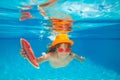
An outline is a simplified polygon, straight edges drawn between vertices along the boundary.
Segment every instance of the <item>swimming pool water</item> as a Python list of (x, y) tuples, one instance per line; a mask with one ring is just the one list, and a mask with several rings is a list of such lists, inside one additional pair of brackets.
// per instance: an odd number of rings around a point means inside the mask
[[(118, 55), (114, 56), (116, 55), (114, 54), (106, 48), (105, 51), (99, 51), (104, 49), (99, 49), (104, 43), (101, 44), (99, 43), (104, 41), (102, 40), (80, 40), (80, 42), (78, 45), (78, 39), (73, 41), (75, 41), (76, 45), (73, 46), (73, 51), (79, 55), (83, 55), (86, 57), (86, 61), (82, 63), (81, 63), (78, 61), (74, 60), (67, 66), (63, 68), (61, 68), (55, 69), (50, 66), (48, 62), (41, 64), (39, 69), (34, 68), (29, 62), (21, 57), (19, 53), (20, 51), (20, 46), (19, 39), (2, 39), (0, 40), (1, 44), (0, 49), (1, 52), (0, 57), (1, 55), (0, 63), (1, 61), (0, 67), (0, 71), (1, 71), (0, 75), (0, 79), (3, 80), (119, 80), (120, 78), (119, 71), (120, 71), (119, 67), (120, 65), (118, 64), (119, 62), (120, 61), (116, 59), (119, 59)], [(48, 42), (49, 44), (49, 40), (29, 39), (27, 40), (29, 40), (34, 51), (36, 56), (41, 56), (42, 51), (46, 51), (46, 46), (42, 46), (47, 44)], [(96, 45), (100, 46), (95, 49), (95, 44), (91, 45), (94, 41), (94, 43), (96, 43)], [(107, 40), (106, 46), (107, 48), (107, 43), (110, 43), (114, 41), (107, 42), (110, 40)], [(120, 46), (120, 42), (115, 42), (115, 44), (119, 43)], [(90, 46), (94, 47), (93, 48), (89, 48)], [(109, 44), (110, 47), (113, 44)], [(100, 54), (99, 53), (99, 52), (104, 52)], [(108, 55), (106, 52), (110, 52), (109, 53)], [(112, 59), (112, 61), (110, 60), (108, 59)], [(92, 51), (93, 49), (94, 48), (94, 51)], [(107, 54), (102, 54), (105, 53), (106, 53)], [(84, 45), (82, 44), (85, 43)], [(40, 43), (44, 43), (42, 44)], [(115, 51), (114, 49), (113, 51)], [(116, 53), (118, 53), (117, 51)], [(79, 46), (80, 45), (82, 46)], [(95, 53), (92, 53), (93, 52)], [(112, 63), (109, 63), (110, 62)]]
[[(48, 51), (47, 50), (47, 45), (51, 43), (51, 37), (53, 38), (54, 33), (49, 30), (45, 29), (45, 25), (49, 23), (47, 20), (44, 20), (43, 17), (38, 14), (39, 11), (35, 7), (31, 12), (34, 16), (38, 16), (38, 18), (36, 19), (31, 19), (24, 21), (20, 22), (19, 19), (20, 15), (19, 10), (20, 10), (20, 6), (26, 4), (34, 4), (29, 0), (2, 0), (0, 4), (0, 80), (120, 80), (120, 26), (120, 13), (119, 15), (120, 4), (119, 6), (120, 1), (118, 0), (113, 1), (111, 0), (103, 0), (105, 1), (97, 0), (94, 1), (90, 0), (86, 1), (82, 0), (66, 0), (68, 1), (62, 0), (58, 0), (60, 1), (53, 6), (57, 6), (55, 7), (50, 7), (50, 10), (56, 11), (57, 10), (64, 12), (71, 15), (75, 21), (73, 24), (73, 32), (69, 33), (69, 36), (74, 42), (75, 43), (72, 48), (73, 52), (81, 56), (81, 55), (86, 57), (86, 61), (82, 63), (76, 60), (73, 60), (68, 66), (61, 68), (55, 69), (50, 66), (48, 62), (41, 64), (40, 65), (40, 69), (35, 69), (27, 60), (23, 59), (19, 53), (21, 48), (20, 43), (20, 38), (24, 38), (28, 40), (30, 43), (34, 51), (36, 57), (43, 55), (40, 53)], [(41, 3), (46, 2), (42, 0), (37, 2)], [(51, 14), (52, 17), (55, 14)], [(59, 17), (58, 14), (57, 17)]]

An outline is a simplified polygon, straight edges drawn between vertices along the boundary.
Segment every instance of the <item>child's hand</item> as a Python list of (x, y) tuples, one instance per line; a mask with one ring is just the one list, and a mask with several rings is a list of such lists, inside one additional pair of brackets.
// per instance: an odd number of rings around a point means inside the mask
[(26, 58), (26, 55), (24, 50), (22, 48), (20, 52), (20, 53), (23, 58)]
[(81, 62), (85, 61), (85, 57), (81, 56), (80, 55), (80, 60)]

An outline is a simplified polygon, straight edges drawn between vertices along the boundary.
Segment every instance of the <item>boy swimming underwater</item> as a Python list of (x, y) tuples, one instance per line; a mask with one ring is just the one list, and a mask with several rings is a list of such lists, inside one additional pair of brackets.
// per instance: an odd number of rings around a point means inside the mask
[[(69, 39), (68, 35), (66, 33), (70, 32), (71, 30), (73, 20), (61, 19), (50, 17), (47, 16), (45, 11), (44, 8), (52, 4), (58, 0), (48, 0), (50, 1), (41, 5), (39, 5), (40, 14), (44, 16), (44, 18), (45, 18), (52, 21), (52, 26), (51, 30), (56, 31), (54, 32), (58, 32), (61, 33), (57, 35), (55, 41), (54, 40), (48, 50), (48, 52), (44, 55), (37, 58), (35, 56), (35, 60), (37, 60), (37, 63), (41, 64), (42, 63), (48, 61), (49, 61), (50, 65), (54, 68), (58, 68), (67, 66), (73, 59), (76, 59), (80, 61), (81, 62), (83, 62), (85, 59), (85, 57), (79, 56), (74, 53), (73, 53), (71, 48), (74, 43), (73, 41)], [(22, 47), (21, 55), (26, 58), (29, 58), (25, 55), (28, 54), (25, 50)]]
[[(80, 61), (81, 62), (83, 62), (85, 59), (85, 57), (79, 56), (74, 53), (73, 53), (71, 48), (73, 44), (74, 44), (72, 40), (70, 40), (67, 34), (58, 34), (56, 37), (55, 42), (54, 40), (48, 50), (48, 52), (44, 55), (37, 58), (36, 59), (39, 64), (43, 63), (44, 62), (49, 61), (50, 65), (54, 68), (58, 68), (67, 66), (73, 59), (76, 59)], [(26, 57), (25, 51), (22, 49), (21, 54), (22, 56)]]

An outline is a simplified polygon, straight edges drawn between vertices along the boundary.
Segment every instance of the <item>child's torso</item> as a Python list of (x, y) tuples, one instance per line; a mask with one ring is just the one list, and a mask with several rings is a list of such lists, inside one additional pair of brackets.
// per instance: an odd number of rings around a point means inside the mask
[(58, 57), (54, 56), (53, 55), (50, 59), (50, 65), (55, 68), (63, 67), (68, 65), (73, 58), (70, 54), (68, 57), (67, 55), (67, 57), (63, 59), (59, 59)]

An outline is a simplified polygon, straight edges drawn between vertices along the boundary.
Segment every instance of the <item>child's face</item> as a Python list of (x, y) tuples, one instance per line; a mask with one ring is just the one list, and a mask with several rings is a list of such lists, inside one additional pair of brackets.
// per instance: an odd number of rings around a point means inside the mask
[(70, 46), (68, 43), (61, 43), (57, 49), (57, 53), (60, 55), (64, 55), (65, 56), (69, 55), (71, 51)]

